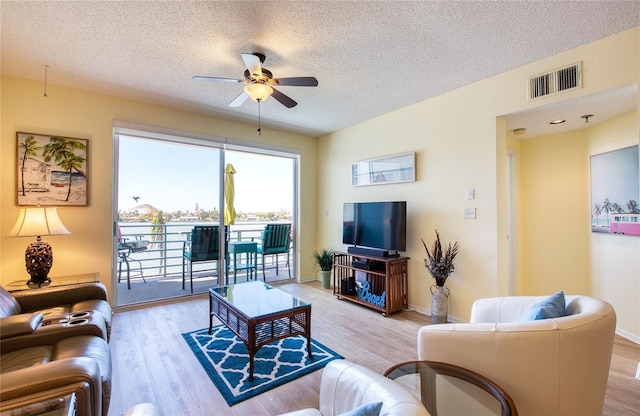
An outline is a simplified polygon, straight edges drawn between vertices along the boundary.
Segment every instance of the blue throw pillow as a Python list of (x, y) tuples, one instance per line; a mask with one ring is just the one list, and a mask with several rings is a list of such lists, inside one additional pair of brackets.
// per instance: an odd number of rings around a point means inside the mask
[(554, 318), (565, 316), (565, 297), (563, 291), (559, 291), (546, 299), (532, 306), (526, 315), (525, 320), (536, 320)]
[(375, 402), (373, 403), (369, 403), (361, 406), (348, 412), (342, 414), (339, 416), (379, 416), (383, 403), (381, 402)]

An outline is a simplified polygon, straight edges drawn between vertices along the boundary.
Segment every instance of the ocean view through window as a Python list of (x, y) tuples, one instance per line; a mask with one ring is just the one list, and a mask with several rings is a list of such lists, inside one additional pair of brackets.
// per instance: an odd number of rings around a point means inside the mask
[[(233, 205), (237, 214), (234, 224), (225, 224), (227, 243), (238, 240), (258, 242), (266, 223), (279, 222), (294, 223), (294, 191), (297, 162), (295, 158), (261, 153), (257, 151), (230, 150), (215, 146), (211, 147), (120, 135), (118, 150), (117, 206), (118, 250), (114, 267), (118, 290), (118, 306), (190, 294), (189, 290), (182, 290), (183, 248), (195, 225), (220, 225), (224, 218), (224, 205), (220, 203), (224, 192), (222, 185), (225, 173), (221, 163), (234, 165), (235, 196)], [(194, 293), (206, 292), (209, 287), (226, 284), (226, 278), (209, 264), (193, 264)], [(226, 267), (233, 267), (233, 261), (225, 256)], [(267, 275), (267, 281), (283, 277)], [(287, 268), (284, 264), (279, 269), (287, 273)]]

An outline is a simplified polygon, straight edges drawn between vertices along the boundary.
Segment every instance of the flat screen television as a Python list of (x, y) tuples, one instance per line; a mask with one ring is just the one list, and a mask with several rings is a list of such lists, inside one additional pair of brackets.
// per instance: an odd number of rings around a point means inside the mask
[(354, 246), (359, 246), (398, 252), (406, 250), (406, 201), (392, 201), (388, 202), (365, 202), (345, 203), (343, 211), (343, 244)]

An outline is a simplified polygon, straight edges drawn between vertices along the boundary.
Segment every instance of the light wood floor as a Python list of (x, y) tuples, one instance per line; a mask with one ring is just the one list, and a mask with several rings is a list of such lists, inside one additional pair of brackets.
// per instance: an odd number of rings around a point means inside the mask
[[(179, 334), (208, 326), (208, 298), (204, 295), (189, 300), (115, 313), (110, 345), (113, 356), (113, 373), (112, 396), (109, 416), (120, 416), (130, 407), (139, 402), (152, 402), (158, 404), (167, 416), (191, 415), (275, 415), (289, 411), (309, 407), (318, 407), (319, 387), (322, 371), (315, 372), (231, 407), (227, 405)], [(312, 321), (312, 336), (349, 360), (366, 366), (381, 373), (396, 363), (417, 358), (417, 330), (422, 326), (430, 323), (430, 318), (413, 311), (400, 312), (385, 318), (381, 314), (346, 301), (339, 301), (327, 290), (322, 290), (318, 281), (305, 284), (287, 284), (279, 287), (313, 304)], [(640, 381), (634, 380), (635, 369), (640, 359), (640, 346), (616, 336), (605, 406), (605, 415), (640, 415)]]

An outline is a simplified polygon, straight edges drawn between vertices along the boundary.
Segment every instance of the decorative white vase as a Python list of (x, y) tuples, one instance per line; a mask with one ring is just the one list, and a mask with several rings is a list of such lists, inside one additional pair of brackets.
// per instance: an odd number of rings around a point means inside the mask
[(443, 286), (432, 285), (430, 289), (432, 294), (431, 307), (431, 320), (432, 324), (438, 324), (447, 322), (448, 312), (448, 298), (450, 293), (449, 289)]

